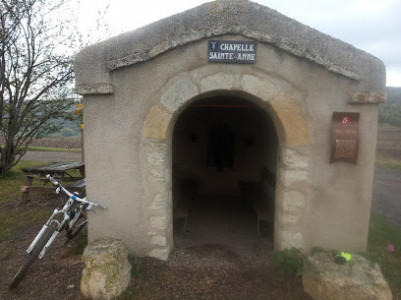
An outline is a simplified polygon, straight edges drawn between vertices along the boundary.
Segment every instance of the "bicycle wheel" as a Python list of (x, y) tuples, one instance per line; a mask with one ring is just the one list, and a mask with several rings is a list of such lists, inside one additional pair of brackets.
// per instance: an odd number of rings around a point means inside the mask
[(70, 228), (66, 231), (67, 241), (70, 240), (71, 240), (80, 233), (80, 232), (85, 226), (87, 222), (87, 219), (82, 214), (77, 221), (79, 220), (82, 222), (78, 224), (75, 223), (71, 228)]
[(30, 267), (39, 255), (41, 251), (51, 236), (57, 228), (57, 224), (55, 223), (51, 223), (50, 225), (42, 236), (36, 244), (34, 248), (31, 252), (26, 258), (24, 263), (19, 270), (18, 270), (9, 286), (10, 289), (14, 288), (20, 281), (23, 277), (28, 268)]

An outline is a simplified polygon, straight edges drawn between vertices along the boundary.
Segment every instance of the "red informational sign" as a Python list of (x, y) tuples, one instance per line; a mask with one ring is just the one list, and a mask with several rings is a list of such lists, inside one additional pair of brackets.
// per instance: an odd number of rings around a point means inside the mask
[(345, 161), (356, 164), (358, 156), (359, 148), (359, 118), (360, 114), (352, 112), (334, 112), (332, 117), (331, 132), (331, 154), (330, 163), (338, 161)]

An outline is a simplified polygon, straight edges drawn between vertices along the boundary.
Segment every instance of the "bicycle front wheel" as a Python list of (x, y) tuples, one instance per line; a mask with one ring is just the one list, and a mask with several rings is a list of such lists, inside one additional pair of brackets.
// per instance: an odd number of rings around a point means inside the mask
[(26, 258), (24, 263), (19, 270), (18, 270), (9, 286), (10, 289), (14, 288), (18, 284), (25, 274), (27, 270), (33, 263), (39, 255), (45, 245), (57, 228), (57, 224), (55, 223), (51, 223), (50, 225), (38, 241), (35, 246), (31, 252)]

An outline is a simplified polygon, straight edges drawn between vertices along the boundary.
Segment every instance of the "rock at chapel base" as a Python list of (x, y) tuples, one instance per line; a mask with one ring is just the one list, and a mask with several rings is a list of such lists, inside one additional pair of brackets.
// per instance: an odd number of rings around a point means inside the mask
[(302, 279), (304, 289), (314, 300), (392, 300), (392, 295), (388, 285), (384, 279), (379, 267), (377, 264), (372, 264), (362, 257), (354, 254), (353, 253), (351, 261), (341, 265), (334, 262), (333, 254), (329, 253), (317, 253), (307, 258)]
[(84, 296), (94, 299), (113, 299), (125, 291), (129, 284), (131, 279), (131, 266), (128, 260), (128, 248), (119, 240), (107, 238), (101, 238), (91, 243), (86, 247), (82, 257), (85, 264), (85, 267), (82, 274), (81, 285), (81, 291)]

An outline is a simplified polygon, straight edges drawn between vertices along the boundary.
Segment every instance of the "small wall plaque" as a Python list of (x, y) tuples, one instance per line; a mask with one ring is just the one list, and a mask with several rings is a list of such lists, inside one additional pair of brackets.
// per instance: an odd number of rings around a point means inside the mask
[(351, 163), (356, 164), (358, 156), (359, 148), (359, 118), (360, 114), (352, 112), (333, 112), (331, 128), (331, 154), (330, 163), (338, 161), (346, 161)]
[(256, 42), (242, 41), (220, 40), (209, 40), (209, 51), (208, 55), (209, 62), (232, 63), (252, 64), (256, 62), (256, 48), (257, 44)]

